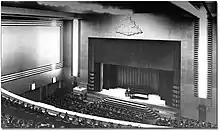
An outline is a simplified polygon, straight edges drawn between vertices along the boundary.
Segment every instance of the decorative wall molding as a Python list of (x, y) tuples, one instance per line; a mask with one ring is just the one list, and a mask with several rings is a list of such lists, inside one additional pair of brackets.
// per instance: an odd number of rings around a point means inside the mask
[[(28, 77), (35, 75), (44, 73), (54, 70), (59, 69), (63, 67), (63, 63), (57, 63), (55, 64), (52, 64), (43, 66), (27, 70), (19, 72), (14, 73), (1, 76), (1, 83), (4, 83), (20, 79)], [(55, 69), (54, 66), (54, 65), (55, 65)]]
[(128, 36), (132, 36), (138, 34), (142, 34), (143, 32), (139, 27), (134, 20), (132, 20), (131, 16), (126, 17), (125, 19), (121, 21), (121, 23), (118, 27), (116, 33), (122, 34)]
[(213, 64), (213, 26), (212, 19), (208, 19), (208, 86), (207, 97), (208, 99), (212, 99), (212, 91), (213, 85), (212, 78), (212, 74), (213, 66), (212, 68)]
[(197, 97), (198, 97), (198, 49), (199, 43), (198, 45), (199, 37), (199, 21), (197, 18), (194, 22), (194, 65), (193, 63), (194, 67), (194, 96)]
[(47, 21), (39, 20), (41, 21), (31, 20), (33, 21), (29, 20), (28, 21), (26, 20), (11, 20), (3, 19), (1, 23), (1, 26), (50, 26), (55, 27), (53, 26), (58, 27), (59, 27), (63, 25), (63, 22), (61, 21)]

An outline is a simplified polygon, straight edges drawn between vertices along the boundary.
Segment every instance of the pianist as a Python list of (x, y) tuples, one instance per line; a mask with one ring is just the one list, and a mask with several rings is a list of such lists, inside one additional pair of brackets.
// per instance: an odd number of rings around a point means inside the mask
[(130, 88), (127, 88), (125, 94), (126, 97), (129, 97), (130, 95)]

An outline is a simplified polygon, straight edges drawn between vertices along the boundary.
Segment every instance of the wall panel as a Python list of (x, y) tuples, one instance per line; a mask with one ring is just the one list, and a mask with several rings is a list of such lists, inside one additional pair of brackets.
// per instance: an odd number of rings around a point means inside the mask
[(40, 66), (44, 66), (49, 64), (58, 63), (61, 61), (60, 58), (61, 53), (60, 52), (60, 44), (61, 46), (60, 37), (60, 27), (40, 26), (2, 26), (2, 70), (1, 74), (4, 75), (22, 71), (35, 68)]
[(2, 24), (2, 51), (1, 80), (2, 88), (17, 94), (21, 94), (25, 92), (30, 91), (30, 84), (36, 83), (36, 88), (38, 88), (46, 85), (52, 83), (52, 77), (57, 77), (57, 80), (63, 80), (63, 68), (63, 59), (62, 48), (63, 44), (62, 33), (62, 22), (57, 22), (54, 26), (51, 21), (37, 22), (33, 22), (28, 21), (23, 23), (18, 21), (4, 21)]

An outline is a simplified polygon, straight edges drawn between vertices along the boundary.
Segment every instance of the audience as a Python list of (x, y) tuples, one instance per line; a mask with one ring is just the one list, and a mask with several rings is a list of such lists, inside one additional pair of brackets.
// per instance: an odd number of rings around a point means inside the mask
[(191, 119), (187, 119), (179, 118), (180, 119), (174, 118), (161, 117), (156, 121), (156, 125), (164, 126), (168, 126), (176, 128), (217, 128), (217, 125), (213, 125), (209, 122), (200, 121)]
[[(175, 119), (167, 118), (159, 116), (156, 111), (152, 111), (154, 110), (149, 108), (149, 112), (153, 112), (154, 113), (143, 112), (123, 107), (119, 107), (108, 102), (104, 100), (101, 100), (97, 102), (91, 103), (85, 103), (84, 101), (80, 100), (75, 97), (68, 94), (63, 97), (63, 99), (61, 99), (55, 96), (49, 96), (49, 97), (45, 102), (49, 104), (51, 104), (58, 107), (65, 107), (65, 109), (73, 111), (102, 117), (127, 121), (142, 123), (148, 123), (150, 122), (144, 120), (155, 119), (156, 119), (156, 126), (157, 125), (164, 126), (168, 126), (178, 128), (214, 128), (217, 126), (207, 122), (200, 122), (195, 120), (187, 119), (189, 120)], [(155, 124), (155, 123), (149, 123), (151, 124)]]
[[(100, 121), (81, 117), (77, 116), (72, 116), (74, 117), (70, 118), (69, 114), (65, 113), (63, 118), (61, 115), (63, 114), (57, 112), (56, 116), (53, 116), (48, 113), (47, 109), (44, 109), (44, 112), (42, 112), (42, 108), (38, 108), (33, 105), (28, 104), (24, 103), (18, 103), (20, 102), (15, 100), (11, 101), (10, 98), (5, 99), (7, 98), (2, 97), (1, 102), (2, 100), (2, 111), (1, 118), (2, 128), (113, 128), (114, 124), (113, 123), (105, 122)], [(129, 125), (123, 125), (123, 127), (121, 126), (116, 126), (116, 128), (131, 128), (129, 127), (135, 128), (139, 128), (137, 127), (133, 127)], [(18, 113), (14, 114), (10, 111), (13, 107)], [(24, 113), (20, 116), (16, 116), (21, 113)], [(31, 119), (30, 117), (26, 116), (31, 116)], [(6, 113), (3, 112), (8, 112)], [(22, 118), (20, 117), (23, 116)]]
[[(144, 120), (156, 120), (156, 122), (149, 124), (154, 124), (160, 126), (166, 126), (176, 128), (217, 128), (217, 125), (214, 125), (209, 122), (200, 121), (191, 119), (181, 118), (172, 118), (164, 117), (160, 116), (157, 112), (150, 108), (145, 112), (118, 105), (114, 103), (109, 102), (106, 100), (102, 100), (95, 102), (89, 103), (79, 99), (75, 96), (71, 94), (67, 94), (63, 96), (54, 94), (48, 97), (44, 102), (52, 105), (56, 107), (77, 112), (103, 117), (127, 121), (142, 123), (150, 123)], [(9, 97), (8, 98), (2, 97), (1, 101), (2, 103), (2, 111), (1, 118), (2, 128), (141, 128), (140, 126), (136, 127), (129, 125), (125, 125), (117, 124), (109, 122), (104, 122), (92, 119), (85, 118), (81, 117), (75, 115), (70, 117), (68, 113), (63, 114), (59, 112), (54, 116), (48, 113), (47, 109), (43, 109), (39, 107), (35, 107), (35, 105), (31, 105)], [(13, 113), (8, 112), (11, 110), (15, 110), (19, 113)], [(24, 113), (23, 117), (19, 116), (20, 113)]]
[(62, 108), (76, 112), (98, 116), (103, 117), (121, 120), (133, 122), (144, 123), (149, 123), (149, 122), (145, 120), (150, 119), (156, 119), (158, 116), (158, 114), (154, 111), (153, 110), (149, 108), (149, 110), (151, 110), (151, 113), (146, 112), (142, 111), (136, 111), (127, 107), (118, 107), (108, 102), (103, 100), (96, 102), (92, 103), (88, 103), (78, 99), (74, 95), (68, 94), (67, 94), (63, 96), (65, 97), (60, 97), (56, 95), (52, 95), (47, 98), (49, 99), (44, 100), (45, 103), (50, 104), (56, 107)]

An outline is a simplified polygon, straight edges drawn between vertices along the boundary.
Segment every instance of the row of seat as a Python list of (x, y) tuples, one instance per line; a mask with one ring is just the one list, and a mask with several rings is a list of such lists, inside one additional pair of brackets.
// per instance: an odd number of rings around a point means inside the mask
[(15, 99), (11, 100), (9, 96), (9, 98), (2, 97), (2, 117), (1, 121), (2, 125), (2, 128), (136, 128), (130, 125), (125, 125), (102, 122), (102, 121), (75, 116), (70, 119), (69, 115), (67, 113), (63, 116), (62, 117), (60, 112), (55, 116), (52, 115), (48, 113), (47, 109), (37, 108), (33, 105), (28, 104)]
[(137, 111), (143, 114), (145, 115), (143, 116), (147, 116), (147, 119), (155, 119), (159, 118), (159, 115), (157, 110), (152, 110), (154, 109), (146, 105), (142, 105), (126, 101), (120, 100), (121, 99), (111, 98), (106, 98), (103, 100), (102, 101), (115, 105), (116, 105), (123, 108)]
[[(125, 107), (122, 105), (118, 103), (113, 103), (115, 102), (105, 99), (106, 100), (102, 100), (102, 103), (98, 102), (90, 103), (85, 102), (76, 98), (72, 97), (71, 96), (70, 94), (66, 94), (65, 97), (62, 98), (54, 94), (54, 95), (48, 97), (48, 99), (44, 101), (44, 102), (52, 105), (56, 107), (62, 108), (73, 111), (83, 113), (97, 116), (114, 119), (127, 121), (134, 122), (142, 123), (146, 124), (150, 123), (145, 119), (155, 119), (159, 117), (156, 112), (149, 108), (145, 108), (147, 109), (144, 111), (139, 111), (135, 109), (137, 108), (129, 109), (131, 108), (127, 106)], [(107, 105), (110, 107), (104, 108), (101, 107), (105, 105)]]
[[(128, 104), (130, 103), (122, 103), (121, 101), (117, 101), (113, 99), (105, 98), (107, 99), (104, 99), (99, 102), (95, 105), (100, 105), (100, 108), (109, 109), (107, 110), (115, 112), (113, 111), (120, 112), (123, 116), (123, 114), (127, 114), (129, 116), (125, 116), (125, 120), (126, 119), (130, 118), (135, 120), (132, 121), (144, 123), (149, 123), (149, 120), (153, 120), (158, 118), (160, 116), (157, 113), (150, 108), (146, 106), (145, 107), (144, 109), (140, 109), (136, 107), (136, 108), (130, 105)], [(133, 118), (137, 117), (136, 118), (136, 119)]]
[(212, 124), (209, 122), (200, 121), (191, 119), (176, 118), (172, 118), (163, 117), (159, 118), (156, 122), (156, 125), (163, 126), (168, 126), (176, 128), (217, 128), (217, 125)]

